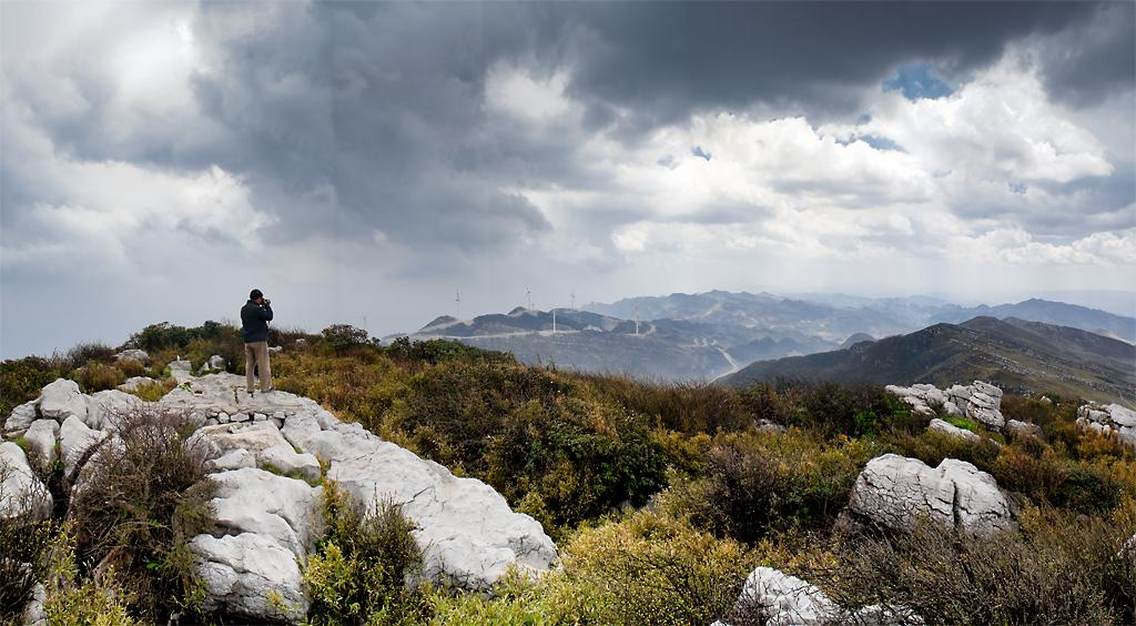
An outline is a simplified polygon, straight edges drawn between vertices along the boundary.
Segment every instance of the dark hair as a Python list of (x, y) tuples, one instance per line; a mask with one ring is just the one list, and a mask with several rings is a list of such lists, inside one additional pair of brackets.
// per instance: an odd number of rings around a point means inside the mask
[(255, 300), (263, 297), (263, 293), (258, 289), (254, 289), (250, 292), (249, 299), (251, 300)]

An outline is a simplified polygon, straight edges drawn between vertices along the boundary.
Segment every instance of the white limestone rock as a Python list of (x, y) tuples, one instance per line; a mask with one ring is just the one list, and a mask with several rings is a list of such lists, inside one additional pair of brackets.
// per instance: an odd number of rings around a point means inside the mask
[(841, 609), (818, 588), (803, 580), (769, 567), (758, 567), (748, 576), (738, 600), (738, 609), (743, 610), (761, 607), (768, 617), (767, 626), (812, 626), (832, 623), (840, 617)]
[[(358, 424), (344, 424), (312, 400), (281, 391), (251, 396), (244, 392), (244, 378), (226, 372), (191, 379), (162, 398), (163, 407), (200, 409), (210, 414), (261, 413), (275, 417), (266, 421), (201, 428), (198, 435), (218, 446), (217, 455), (225, 449), (244, 448), (260, 460), (265, 451), (282, 443), (330, 464), (328, 479), (339, 481), (350, 495), (373, 509), (379, 496), (403, 505), (402, 512), (419, 527), (414, 534), (425, 552), (427, 577), (443, 577), (475, 589), (488, 589), (512, 564), (529, 571), (547, 571), (557, 559), (556, 549), (537, 521), (526, 515), (512, 512), (504, 498), (483, 482), (470, 478), (457, 478), (442, 466), (421, 458), (364, 430)], [(284, 441), (277, 428), (276, 420), (283, 422)], [(225, 431), (227, 427), (252, 431)]]
[(1107, 405), (1099, 405), (1091, 402), (1078, 408), (1076, 422), (1080, 427), (1093, 430), (1102, 434), (1114, 434), (1122, 442), (1136, 448), (1136, 411), (1115, 403)]
[(226, 451), (218, 457), (205, 462), (207, 471), (225, 471), (246, 468), (251, 468), (256, 466), (256, 460), (253, 454), (243, 448), (239, 448)]
[(150, 358), (146, 351), (139, 349), (126, 349), (114, 355), (113, 357), (115, 361), (126, 361), (130, 360), (135, 361), (144, 365), (149, 362)]
[(48, 621), (45, 606), (47, 595), (46, 589), (43, 584), (37, 583), (33, 588), (32, 593), (32, 597), (25, 607), (22, 618), (22, 622), (23, 626), (48, 626)]
[(146, 404), (138, 397), (120, 390), (104, 390), (85, 397), (87, 405), (87, 415), (83, 420), (85, 424), (94, 429), (103, 430), (117, 427), (122, 419), (136, 412)]
[(206, 364), (210, 370), (225, 370), (227, 364), (225, 359), (222, 356), (214, 354), (208, 360)]
[(205, 444), (207, 458), (216, 458), (228, 450), (243, 449), (258, 457), (266, 449), (282, 445), (290, 447), (287, 441), (271, 421), (253, 423), (230, 423), (213, 426), (205, 426), (197, 430), (190, 438), (190, 442)]
[(294, 554), (301, 563), (306, 560), (307, 551), (320, 533), (320, 516), (319, 505), (322, 488), (310, 486), (303, 481), (281, 476), (256, 468), (244, 468), (211, 475), (212, 480), (217, 484), (217, 492), (211, 503), (215, 511), (216, 523), (229, 534), (254, 533), (271, 539)]
[(939, 418), (931, 419), (928, 430), (933, 430), (944, 433), (951, 436), (969, 441), (977, 442), (981, 441), (981, 437), (972, 431), (955, 426)]
[(50, 516), (53, 502), (51, 494), (30, 467), (23, 449), (13, 442), (2, 442), (0, 446), (0, 520), (30, 513), (39, 519), (45, 519)]
[(300, 414), (287, 418), (283, 432), (296, 447), (331, 464), (326, 477), (337, 482), (358, 501), (373, 510), (379, 497), (401, 505), (403, 514), (416, 524), (415, 537), (424, 551), (426, 578), (446, 578), (470, 589), (486, 589), (499, 579), (511, 564), (528, 571), (539, 572), (548, 570), (557, 560), (556, 548), (539, 523), (527, 515), (513, 512), (503, 497), (489, 486), (474, 478), (457, 478), (441, 465), (421, 458), (398, 446), (380, 439), (357, 424), (340, 423), (322, 431), (316, 415)]
[[(197, 571), (205, 583), (207, 609), (258, 620), (274, 621), (281, 617), (292, 624), (305, 618), (308, 605), (300, 572), (314, 541), (322, 532), (319, 510), (322, 488), (309, 486), (305, 482), (272, 474), (256, 468), (244, 468), (211, 475), (217, 486), (216, 496), (211, 500), (220, 538), (207, 534), (197, 536), (189, 544), (197, 559)], [(270, 594), (275, 594), (278, 602), (270, 601)]]
[(12, 432), (26, 430), (38, 417), (36, 406), (38, 402), (38, 399), (21, 404), (15, 407), (5, 422), (4, 427), (5, 432)]
[(33, 422), (23, 436), (28, 445), (29, 449), (34, 455), (38, 462), (49, 468), (54, 465), (56, 458), (56, 445), (59, 435), (60, 427), (59, 423), (51, 419), (41, 419)]
[(190, 541), (190, 548), (197, 557), (197, 572), (204, 584), (205, 592), (204, 610), (217, 611), (254, 620), (275, 620), (279, 618), (289, 623), (300, 623), (306, 618), (309, 602), (304, 592), (301, 570), (293, 553), (269, 538), (255, 533), (243, 533), (218, 537), (210, 535), (199, 535)]
[(41, 417), (55, 419), (61, 423), (69, 417), (74, 416), (81, 420), (87, 418), (87, 405), (86, 398), (81, 392), (78, 384), (70, 380), (59, 378), (45, 386), (42, 390), (38, 406)]
[(258, 456), (257, 461), (259, 466), (265, 469), (275, 470), (288, 475), (298, 474), (309, 482), (314, 482), (319, 480), (321, 473), (320, 465), (315, 456), (309, 453), (297, 453), (290, 444), (286, 443), (263, 450)]
[(171, 373), (171, 377), (180, 385), (190, 381), (194, 379), (192, 372), (192, 365), (190, 361), (179, 359), (169, 363), (168, 367)]
[(909, 529), (922, 517), (978, 535), (1017, 529), (1015, 512), (992, 476), (979, 470), (969, 463), (953, 459), (945, 459), (935, 468), (930, 468), (921, 461), (892, 454), (886, 454), (870, 461), (858, 477), (849, 500), (848, 512), (893, 529)]
[(65, 475), (70, 476), (88, 449), (102, 440), (105, 435), (103, 432), (89, 428), (80, 418), (73, 415), (64, 420), (60, 428), (60, 450), (63, 460)]
[(1002, 390), (994, 385), (981, 381), (975, 381), (970, 386), (954, 385), (946, 391), (947, 397), (963, 412), (964, 416), (978, 421), (994, 430), (999, 430), (1005, 425), (1005, 419), (1000, 410), (1000, 405), (1003, 394)]

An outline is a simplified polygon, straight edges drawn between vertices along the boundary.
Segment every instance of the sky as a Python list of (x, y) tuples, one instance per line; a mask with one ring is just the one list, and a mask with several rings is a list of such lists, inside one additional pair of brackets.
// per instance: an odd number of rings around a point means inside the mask
[(531, 297), (538, 308), (708, 289), (791, 292), (832, 291), (872, 296), (931, 294), (992, 304), (1057, 290), (1136, 290), (1136, 3), (460, 3), (4, 3), (0, 10), (0, 356), (43, 354), (89, 340), (117, 344), (148, 323), (234, 320), (251, 287), (273, 299), (277, 326), (316, 330), (336, 321), (364, 326), (374, 335), (414, 330), (440, 314), (472, 314), (507, 310)]

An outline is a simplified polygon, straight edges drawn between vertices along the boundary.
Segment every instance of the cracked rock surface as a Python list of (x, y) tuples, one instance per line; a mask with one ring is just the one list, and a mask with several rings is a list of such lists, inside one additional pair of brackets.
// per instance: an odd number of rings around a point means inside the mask
[(947, 458), (933, 469), (920, 460), (887, 453), (870, 461), (858, 477), (849, 500), (848, 512), (892, 529), (910, 529), (921, 517), (975, 534), (988, 534), (999, 531), (1017, 530), (1014, 510), (992, 476), (967, 462)]
[(995, 385), (981, 381), (975, 381), (970, 385), (955, 385), (945, 390), (941, 390), (930, 384), (916, 384), (909, 387), (887, 385), (885, 389), (910, 405), (915, 413), (932, 417), (937, 410), (951, 416), (964, 417), (980, 422), (988, 428), (998, 431), (1005, 425), (1005, 419), (1000, 410), (1003, 391)]

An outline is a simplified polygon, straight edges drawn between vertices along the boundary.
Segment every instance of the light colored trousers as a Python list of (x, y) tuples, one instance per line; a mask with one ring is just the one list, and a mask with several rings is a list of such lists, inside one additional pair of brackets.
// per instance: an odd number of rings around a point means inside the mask
[(254, 370), (259, 369), (261, 392), (272, 391), (271, 369), (270, 367), (268, 345), (266, 341), (261, 342), (245, 343), (246, 371), (246, 389), (251, 393), (254, 389)]

